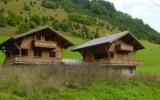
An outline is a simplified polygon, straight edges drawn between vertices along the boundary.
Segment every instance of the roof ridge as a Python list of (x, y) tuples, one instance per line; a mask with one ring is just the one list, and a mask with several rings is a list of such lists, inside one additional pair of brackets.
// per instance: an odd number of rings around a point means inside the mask
[(89, 47), (90, 47), (101, 44), (107, 43), (111, 43), (123, 37), (128, 34), (131, 34), (131, 36), (133, 36), (133, 38), (137, 39), (134, 37), (135, 36), (130, 33), (132, 32), (126, 31), (122, 31), (124, 32), (121, 32), (114, 34), (102, 37), (91, 40), (73, 49), (73, 51), (83, 49)]

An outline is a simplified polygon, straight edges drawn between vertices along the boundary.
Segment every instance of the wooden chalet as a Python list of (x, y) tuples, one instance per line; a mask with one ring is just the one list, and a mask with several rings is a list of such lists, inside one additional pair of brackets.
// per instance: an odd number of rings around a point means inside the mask
[(130, 75), (135, 73), (136, 66), (142, 64), (142, 61), (137, 60), (135, 59), (135, 55), (138, 50), (144, 49), (144, 47), (136, 38), (131, 32), (127, 31), (119, 33), (112, 35), (107, 35), (107, 36), (92, 40), (89, 41), (73, 49), (73, 51), (77, 51), (81, 53), (84, 61), (93, 64), (101, 64), (114, 67), (115, 68), (119, 68), (124, 70), (118, 70), (120, 71), (125, 74), (126, 74)]
[(0, 49), (5, 53), (6, 57), (5, 64), (48, 64), (61, 63), (61, 59), (63, 58), (63, 49), (73, 45), (73, 43), (71, 42), (63, 36), (61, 36), (63, 35), (50, 27), (46, 26), (41, 28), (35, 29), (31, 31), (17, 35), (12, 37), (0, 45)]

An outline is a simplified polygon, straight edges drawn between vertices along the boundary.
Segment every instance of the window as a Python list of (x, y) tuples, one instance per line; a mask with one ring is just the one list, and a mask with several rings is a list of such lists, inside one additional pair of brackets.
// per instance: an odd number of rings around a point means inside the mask
[(21, 55), (24, 56), (28, 56), (28, 49), (22, 49), (21, 51)]
[(41, 40), (41, 34), (37, 34), (39, 35), (36, 35), (36, 40)]
[(13, 55), (16, 56), (20, 54), (18, 49), (14, 49), (16, 50), (13, 50)]
[(45, 37), (45, 41), (53, 41), (53, 40), (52, 36), (45, 36), (44, 39)]
[(110, 52), (110, 57), (113, 58), (114, 58), (114, 52)]
[(39, 50), (34, 50), (34, 56), (37, 57), (41, 57), (42, 56), (42, 52)]
[(50, 53), (50, 57), (55, 57), (56, 56), (55, 52), (51, 51)]
[(7, 57), (10, 57), (11, 56), (10, 52), (7, 52)]
[(94, 53), (95, 58), (96, 60), (101, 59), (107, 58), (107, 54), (105, 53)]

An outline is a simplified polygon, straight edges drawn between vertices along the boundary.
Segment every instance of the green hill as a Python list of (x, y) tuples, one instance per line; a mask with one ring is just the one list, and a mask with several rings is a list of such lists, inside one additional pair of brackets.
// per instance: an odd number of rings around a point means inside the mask
[[(1, 43), (13, 35), (21, 33), (32, 29), (41, 26), (48, 25), (61, 32), (69, 39), (74, 42), (76, 46), (81, 44), (90, 39), (96, 38), (107, 34), (111, 34), (126, 30), (128, 30), (132, 32), (139, 38), (146, 48), (146, 49), (138, 52), (136, 56), (138, 60), (143, 60), (144, 64), (136, 69), (142, 74), (140, 74), (132, 78), (126, 78), (115, 75), (103, 75), (103, 73), (98, 73), (97, 68), (95, 73), (95, 66), (91, 66), (91, 68), (86, 68), (86, 66), (74, 66), (73, 70), (69, 76), (67, 71), (61, 66), (56, 67), (50, 66), (40, 67), (36, 68), (36, 67), (31, 68), (27, 66), (28, 67), (16, 67), (0, 68), (0, 100), (158, 100), (160, 97), (160, 77), (159, 79), (160, 67), (159, 57), (160, 51), (160, 37), (159, 33), (144, 23), (141, 19), (133, 18), (129, 15), (115, 10), (113, 4), (106, 1), (100, 0), (32, 0), (0, 0), (0, 43)], [(82, 59), (82, 57), (79, 53), (71, 52), (70, 50), (75, 47), (71, 47), (64, 51), (64, 58), (75, 59)], [(0, 64), (2, 64), (5, 58), (4, 54), (0, 51)]]
[(84, 39), (91, 39), (108, 34), (108, 33), (112, 34), (120, 31), (129, 30), (135, 34), (139, 39), (144, 39), (154, 43), (160, 44), (160, 36), (157, 31), (153, 29), (148, 25), (144, 23), (141, 19), (133, 18), (130, 15), (117, 11), (114, 7), (112, 3), (102, 0), (91, 0), (93, 1), (87, 0), (33, 0), (1, 0), (0, 3), (0, 30), (1, 28), (0, 34), (7, 35), (24, 32), (29, 30), (38, 26), (49, 25), (56, 29), (57, 30), (64, 32), (62, 33), (71, 34), (80, 37)]

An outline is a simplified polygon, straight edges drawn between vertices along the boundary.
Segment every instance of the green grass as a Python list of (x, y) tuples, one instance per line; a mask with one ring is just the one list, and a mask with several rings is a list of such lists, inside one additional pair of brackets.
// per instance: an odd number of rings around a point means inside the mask
[(138, 70), (142, 72), (149, 72), (156, 73), (160, 73), (160, 60), (159, 56), (160, 52), (160, 45), (153, 44), (147, 41), (142, 41), (142, 42), (145, 46), (146, 47), (145, 50), (139, 51), (136, 56), (137, 56), (137, 59), (140, 59), (144, 61), (144, 64), (143, 65), (138, 67)]
[(69, 48), (64, 51), (64, 58), (69, 59), (82, 59), (82, 57), (80, 53), (71, 51), (72, 49), (81, 44), (85, 42), (85, 41), (79, 38), (67, 35), (65, 35), (66, 37), (67, 38), (72, 41), (75, 45), (74, 46)]
[(160, 95), (160, 88), (157, 86), (150, 86), (139, 84), (140, 85), (135, 85), (131, 83), (124, 85), (114, 86), (104, 83), (106, 82), (100, 82), (102, 83), (98, 83), (86, 89), (79, 90), (69, 89), (63, 92), (57, 93), (54, 94), (56, 95), (52, 95), (51, 98), (55, 100), (155, 100), (159, 99)]
[(160, 96), (160, 77), (155, 75), (147, 74), (141, 74), (134, 77), (122, 77), (119, 75), (114, 74), (108, 76), (107, 73), (102, 73), (102, 70), (99, 70), (100, 67), (90, 66), (89, 67), (85, 66), (75, 66), (69, 67), (74, 70), (65, 70), (65, 67), (69, 68), (67, 66), (64, 67), (56, 65), (56, 66), (51, 65), (53, 66), (24, 67), (25, 66), (21, 67), (20, 66), (16, 67), (12, 67), (4, 68), (0, 70), (0, 100), (56, 100), (159, 100)]
[[(0, 53), (0, 64), (3, 64), (5, 57), (4, 52), (3, 54), (1, 50)], [(0, 36), (0, 43), (1, 43), (8, 39), (10, 37), (8, 36)]]

